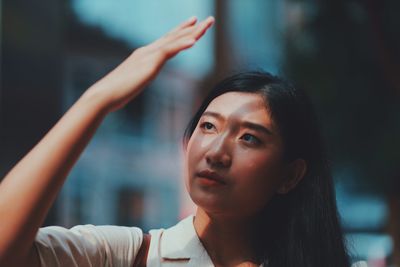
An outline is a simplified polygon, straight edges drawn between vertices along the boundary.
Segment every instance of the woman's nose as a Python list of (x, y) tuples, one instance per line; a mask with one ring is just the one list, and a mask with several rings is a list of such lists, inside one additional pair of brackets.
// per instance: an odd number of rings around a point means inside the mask
[(208, 164), (213, 167), (218, 168), (225, 168), (230, 166), (232, 162), (231, 151), (229, 140), (227, 140), (227, 137), (223, 137), (221, 136), (220, 138), (216, 138), (216, 140), (210, 144), (209, 150), (207, 152), (205, 156), (207, 164)]

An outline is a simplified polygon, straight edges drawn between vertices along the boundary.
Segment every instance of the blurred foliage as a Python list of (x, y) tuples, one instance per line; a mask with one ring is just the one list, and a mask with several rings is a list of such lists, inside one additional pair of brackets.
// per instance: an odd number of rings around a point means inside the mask
[(323, 0), (321, 1), (289, 1), (288, 5), (298, 7), (292, 23), (287, 25), (285, 71), (288, 77), (308, 91), (315, 105), (328, 146), (328, 151), (334, 162), (334, 168), (350, 168), (355, 175), (357, 188), (362, 191), (372, 191), (382, 193), (400, 193), (400, 165), (398, 161), (400, 157), (400, 81), (400, 20), (398, 10), (400, 10), (400, 1), (394, 0), (373, 1)]

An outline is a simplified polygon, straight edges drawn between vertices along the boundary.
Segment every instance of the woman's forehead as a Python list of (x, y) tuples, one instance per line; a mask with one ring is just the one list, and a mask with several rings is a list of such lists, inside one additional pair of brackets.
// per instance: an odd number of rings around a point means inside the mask
[(253, 93), (237, 92), (229, 92), (219, 96), (212, 100), (206, 109), (204, 114), (218, 114), (224, 118), (234, 117), (238, 117), (245, 120), (256, 120), (262, 123), (270, 124), (272, 121), (264, 99), (260, 94)]

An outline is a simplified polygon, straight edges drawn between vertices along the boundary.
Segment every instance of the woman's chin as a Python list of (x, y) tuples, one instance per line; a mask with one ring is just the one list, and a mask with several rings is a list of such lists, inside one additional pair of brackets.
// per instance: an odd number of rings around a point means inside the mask
[(208, 213), (221, 214), (225, 213), (228, 214), (235, 210), (232, 206), (233, 205), (229, 205), (229, 201), (227, 201), (226, 197), (224, 198), (221, 196), (217, 194), (211, 194), (207, 192), (204, 192), (200, 190), (195, 190), (191, 192), (189, 192), (189, 194), (192, 200), (197, 206), (201, 208)]

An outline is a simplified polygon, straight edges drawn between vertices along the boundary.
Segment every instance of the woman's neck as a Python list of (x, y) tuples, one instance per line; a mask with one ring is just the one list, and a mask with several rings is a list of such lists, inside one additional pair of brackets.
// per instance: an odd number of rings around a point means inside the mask
[(257, 230), (254, 224), (254, 220), (250, 218), (245, 219), (220, 215), (209, 214), (202, 209), (198, 207), (194, 221), (194, 226), (199, 238), (209, 255), (215, 266), (259, 266), (260, 264), (257, 259), (256, 250), (256, 242)]

